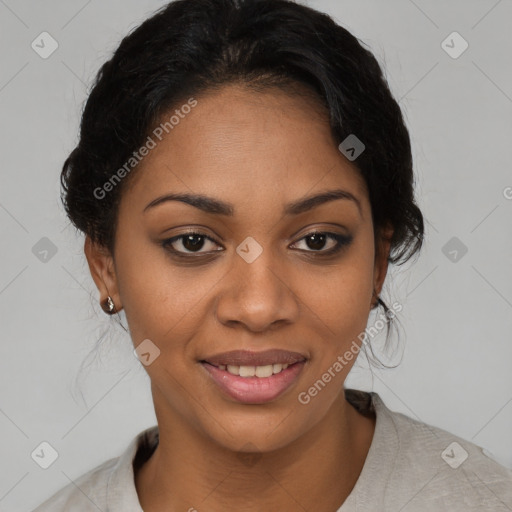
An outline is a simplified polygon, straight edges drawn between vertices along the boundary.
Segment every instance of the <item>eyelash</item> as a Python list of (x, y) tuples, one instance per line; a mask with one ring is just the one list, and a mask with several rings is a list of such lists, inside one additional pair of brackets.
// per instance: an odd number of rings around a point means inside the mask
[[(353, 237), (336, 233), (324, 231), (313, 231), (308, 233), (298, 240), (295, 244), (313, 235), (327, 235), (327, 238), (333, 239), (336, 243), (334, 247), (328, 250), (321, 250), (317, 251), (313, 250), (300, 250), (301, 252), (312, 253), (317, 257), (326, 257), (335, 255), (352, 242)], [(178, 251), (172, 248), (172, 244), (177, 241), (191, 235), (202, 237), (220, 246), (212, 237), (197, 231), (191, 231), (162, 241), (161, 246), (172, 255), (181, 258), (188, 259), (195, 258), (206, 255), (211, 255), (216, 252), (222, 252), (218, 250), (202, 252), (184, 252)]]

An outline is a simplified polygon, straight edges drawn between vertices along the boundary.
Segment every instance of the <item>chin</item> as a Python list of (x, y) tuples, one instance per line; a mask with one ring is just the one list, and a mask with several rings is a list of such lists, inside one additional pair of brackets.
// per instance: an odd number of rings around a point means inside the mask
[(285, 408), (277, 408), (270, 412), (266, 412), (259, 406), (246, 406), (246, 410), (235, 414), (219, 414), (218, 409), (213, 422), (211, 417), (204, 418), (203, 431), (212, 441), (226, 449), (234, 452), (255, 453), (262, 453), (269, 452), (283, 448), (287, 446), (309, 430), (314, 422), (294, 417), (293, 407)]

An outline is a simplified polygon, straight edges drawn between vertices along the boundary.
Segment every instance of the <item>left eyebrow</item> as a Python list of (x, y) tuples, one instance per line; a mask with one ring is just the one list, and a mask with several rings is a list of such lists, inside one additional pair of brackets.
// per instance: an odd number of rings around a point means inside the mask
[[(144, 213), (151, 208), (168, 201), (179, 201), (190, 205), (210, 214), (234, 216), (234, 206), (230, 203), (224, 202), (218, 199), (200, 194), (179, 193), (171, 193), (159, 197), (150, 202), (143, 210)], [(303, 213), (328, 202), (335, 200), (343, 199), (353, 201), (362, 217), (362, 211), (361, 204), (358, 198), (348, 191), (340, 189), (335, 189), (306, 197), (285, 205), (284, 212), (285, 215), (297, 215)]]
[(296, 215), (310, 210), (325, 203), (335, 200), (342, 199), (353, 201), (356, 205), (362, 218), (362, 208), (359, 199), (350, 192), (342, 189), (336, 189), (334, 190), (326, 191), (319, 194), (313, 195), (285, 205), (284, 214), (289, 215)]

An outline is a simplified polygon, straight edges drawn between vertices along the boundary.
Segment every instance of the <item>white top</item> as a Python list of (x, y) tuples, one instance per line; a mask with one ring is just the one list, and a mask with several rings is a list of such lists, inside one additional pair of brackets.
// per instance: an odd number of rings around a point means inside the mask
[[(512, 471), (487, 456), (480, 447), (439, 428), (418, 421), (387, 408), (377, 393), (345, 390), (347, 399), (361, 412), (373, 407), (376, 415), (375, 433), (361, 473), (353, 490), (337, 512), (444, 512), (468, 512), (473, 511), (512, 512)], [(153, 426), (139, 433), (120, 456), (109, 460), (86, 473), (60, 490), (32, 512), (65, 512), (69, 511), (92, 512), (143, 512), (135, 489), (133, 462), (137, 466), (149, 458), (158, 443), (158, 426)]]

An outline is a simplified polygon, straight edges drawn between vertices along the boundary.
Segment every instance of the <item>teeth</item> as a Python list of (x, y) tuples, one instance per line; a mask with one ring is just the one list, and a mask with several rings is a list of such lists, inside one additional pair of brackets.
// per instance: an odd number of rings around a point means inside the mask
[(219, 365), (219, 369), (223, 370), (227, 370), (231, 374), (243, 377), (269, 377), (274, 374), (280, 373), (284, 369), (288, 368), (289, 364), (272, 364), (274, 365), (258, 366), (253, 366)]
[(255, 367), (255, 373), (256, 377), (270, 377), (273, 373), (273, 365), (269, 365), (265, 366), (261, 366)]
[(239, 371), (240, 367), (239, 366), (227, 365), (227, 371), (232, 374), (235, 375), (239, 375)]
[(251, 377), (255, 376), (256, 368), (257, 367), (251, 366), (240, 366), (239, 369), (239, 375), (242, 377)]

